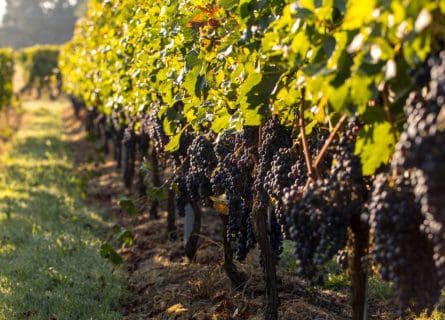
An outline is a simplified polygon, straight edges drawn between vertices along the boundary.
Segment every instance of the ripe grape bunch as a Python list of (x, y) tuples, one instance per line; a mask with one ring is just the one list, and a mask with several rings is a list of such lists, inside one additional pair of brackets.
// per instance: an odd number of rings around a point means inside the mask
[(185, 208), (191, 201), (190, 194), (187, 185), (187, 177), (189, 174), (190, 162), (187, 158), (187, 153), (190, 146), (194, 139), (192, 134), (185, 130), (180, 137), (180, 147), (176, 152), (171, 153), (170, 157), (166, 159), (172, 165), (173, 171), (173, 183), (175, 191), (175, 195), (176, 205), (178, 212), (180, 216), (185, 216)]
[(191, 200), (196, 202), (200, 201), (208, 205), (209, 196), (212, 196), (212, 189), (210, 181), (210, 177), (217, 164), (216, 156), (213, 150), (212, 142), (202, 135), (197, 135), (187, 150), (187, 157), (189, 160), (189, 167), (186, 176), (186, 181), (187, 187)]
[(333, 151), (333, 162), (330, 169), (329, 174), (312, 182), (307, 191), (303, 193), (300, 186), (293, 187), (287, 196), (287, 217), (291, 239), (295, 241), (295, 251), (299, 266), (299, 273), (311, 279), (315, 279), (319, 267), (329, 260), (340, 250), (346, 246), (348, 229), (352, 215), (360, 215), (366, 196), (360, 162), (353, 152), (355, 140), (358, 130), (358, 125), (357, 121), (351, 121)]
[(280, 148), (273, 158), (271, 165), (271, 169), (268, 173), (265, 187), (273, 205), (273, 211), (270, 215), (270, 219), (271, 231), (276, 233), (271, 235), (272, 246), (277, 254), (281, 253), (281, 239), (289, 237), (286, 219), (284, 196), (297, 181), (306, 176), (305, 166), (303, 157), (291, 148)]
[(405, 170), (410, 170), (415, 194), (425, 220), (422, 226), (422, 231), (433, 241), (435, 262), (439, 270), (441, 286), (445, 286), (445, 172), (445, 50), (436, 56), (431, 56), (427, 63), (430, 68), (430, 82), (419, 92), (412, 92), (406, 102), (405, 110), (407, 120), (399, 142), (396, 147), (396, 151), (393, 162), (393, 167), (401, 172)]
[(126, 128), (123, 138), (122, 143), (123, 147), (122, 154), (122, 163), (123, 177), (124, 183), (127, 188), (130, 188), (132, 184), (135, 172), (136, 153), (137, 141), (137, 136), (133, 128), (133, 125)]
[[(275, 118), (270, 118), (261, 129), (261, 143), (258, 149), (258, 165), (254, 182), (254, 188), (257, 199), (257, 205), (259, 210), (269, 210), (269, 237), (271, 243), (275, 253), (278, 258), (282, 250), (282, 228), (280, 224), (281, 217), (277, 217), (277, 210), (270, 210), (272, 204), (269, 197), (276, 191), (269, 181), (271, 171), (274, 160), (274, 156), (279, 154), (282, 150), (291, 148), (292, 144), (291, 130), (280, 123), (279, 119)], [(275, 161), (279, 161), (276, 156)], [(279, 168), (284, 170), (286, 168)]]
[(148, 114), (143, 124), (143, 129), (149, 137), (152, 142), (154, 150), (159, 159), (160, 160), (164, 160), (165, 151), (165, 147), (168, 142), (168, 138), (164, 132), (161, 119), (159, 119), (158, 114), (158, 108), (153, 108)]
[(393, 181), (384, 174), (379, 174), (374, 181), (374, 187), (369, 205), (370, 222), (371, 232), (374, 238), (373, 258), (379, 267), (379, 271), (383, 279), (393, 282), (396, 295), (402, 315), (409, 307), (418, 314), (426, 308), (431, 309), (436, 302), (440, 295), (439, 276), (433, 260), (433, 248), (426, 235), (420, 231), (420, 227), (424, 220), (414, 196), (409, 176), (401, 176)]
[(111, 124), (110, 128), (112, 137), (112, 141), (114, 146), (114, 160), (115, 160), (117, 164), (117, 168), (121, 168), (122, 152), (122, 142), (124, 135), (126, 127), (125, 126), (121, 124), (118, 114), (114, 113), (111, 116)]
[(278, 153), (280, 148), (290, 148), (292, 145), (291, 133), (290, 129), (282, 125), (278, 119), (272, 118), (265, 123), (261, 131), (261, 143), (258, 150), (258, 158), (259, 163), (254, 184), (255, 192), (258, 198), (258, 208), (267, 209), (270, 203), (268, 194), (266, 189), (267, 177), (268, 173), (271, 169), (273, 159), (274, 155)]
[(229, 136), (221, 137), (215, 146), (215, 151), (218, 158), (218, 167), (212, 178), (212, 183), (215, 194), (225, 193), (227, 199), (228, 217), (227, 233), (229, 240), (236, 241), (237, 247), (236, 256), (239, 261), (243, 261), (246, 257), (250, 249), (254, 248), (256, 242), (254, 234), (252, 222), (250, 216), (253, 204), (253, 194), (252, 190), (253, 180), (252, 172), (254, 167), (254, 163), (251, 155), (257, 144), (257, 129), (253, 128), (246, 128), (233, 136)]

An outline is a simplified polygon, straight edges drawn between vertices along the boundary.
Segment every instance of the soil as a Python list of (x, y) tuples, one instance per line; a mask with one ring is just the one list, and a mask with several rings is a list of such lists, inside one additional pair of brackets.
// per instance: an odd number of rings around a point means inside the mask
[[(126, 320), (150, 319), (262, 319), (264, 283), (258, 257), (258, 251), (251, 252), (245, 262), (237, 266), (248, 275), (248, 280), (244, 286), (236, 289), (232, 287), (222, 268), (223, 255), (222, 240), (222, 225), (217, 213), (206, 209), (203, 218), (201, 239), (196, 261), (190, 262), (185, 258), (182, 240), (182, 218), (177, 219), (178, 240), (169, 242), (166, 231), (166, 217), (165, 206), (161, 207), (159, 220), (149, 220), (147, 200), (137, 199), (143, 213), (135, 218), (126, 216), (119, 206), (118, 199), (123, 195), (137, 198), (123, 186), (121, 175), (110, 157), (105, 157), (97, 151), (98, 147), (97, 143), (87, 141), (82, 124), (69, 109), (66, 114), (67, 137), (75, 156), (75, 161), (79, 174), (87, 177), (86, 190), (86, 201), (102, 209), (117, 221), (113, 229), (126, 228), (132, 232), (135, 242), (132, 247), (119, 249), (119, 253), (124, 258), (128, 276), (128, 283), (132, 296), (122, 310)], [(279, 311), (280, 319), (305, 320), (325, 319), (330, 320), (350, 319), (351, 310), (349, 304), (348, 292), (315, 289), (304, 281), (282, 268), (278, 268), (279, 289), (281, 305)], [(385, 306), (371, 305), (371, 319), (394, 319), (389, 315), (385, 315)]]

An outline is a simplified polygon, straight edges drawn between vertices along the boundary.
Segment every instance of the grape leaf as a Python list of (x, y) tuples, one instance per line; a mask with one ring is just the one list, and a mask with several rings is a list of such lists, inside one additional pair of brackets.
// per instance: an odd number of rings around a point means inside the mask
[(173, 152), (179, 149), (180, 144), (180, 140), (182, 133), (182, 131), (177, 134), (171, 137), (171, 138), (168, 144), (167, 145), (166, 144), (165, 151), (169, 152)]
[(138, 215), (138, 212), (134, 203), (132, 200), (126, 197), (121, 197), (119, 201), (119, 206), (130, 216), (134, 216)]
[(114, 250), (110, 244), (106, 243), (102, 245), (100, 249), (100, 254), (102, 257), (103, 258), (108, 260), (115, 265), (118, 265), (123, 263), (123, 260), (121, 256)]
[(355, 154), (359, 156), (361, 160), (363, 172), (364, 175), (373, 175), (381, 165), (388, 164), (393, 154), (396, 141), (394, 140), (394, 136), (391, 131), (391, 126), (389, 122), (385, 121), (380, 123), (375, 123), (371, 125), (367, 125), (363, 127), (358, 136), (355, 150)]

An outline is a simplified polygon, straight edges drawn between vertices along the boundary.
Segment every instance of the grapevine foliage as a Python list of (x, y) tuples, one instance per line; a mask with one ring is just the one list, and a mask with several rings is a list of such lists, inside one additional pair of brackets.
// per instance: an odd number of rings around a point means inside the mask
[(10, 105), (12, 101), (13, 93), (13, 86), (12, 88), (13, 83), (14, 65), (13, 54), (12, 50), (8, 49), (0, 49), (0, 110)]

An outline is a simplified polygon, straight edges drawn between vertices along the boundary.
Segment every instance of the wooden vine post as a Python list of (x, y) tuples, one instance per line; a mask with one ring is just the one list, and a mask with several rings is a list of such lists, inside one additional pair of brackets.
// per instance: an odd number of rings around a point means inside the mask
[(195, 259), (198, 247), (199, 237), (201, 226), (202, 211), (199, 205), (195, 202), (191, 202), (190, 204), (192, 208), (194, 216), (192, 230), (190, 237), (185, 245), (185, 253), (187, 257), (190, 261), (194, 261)]

